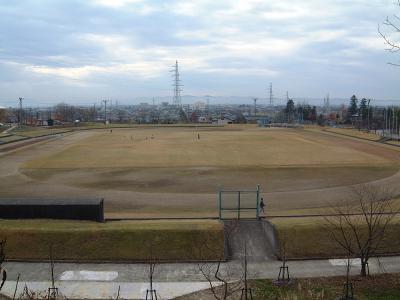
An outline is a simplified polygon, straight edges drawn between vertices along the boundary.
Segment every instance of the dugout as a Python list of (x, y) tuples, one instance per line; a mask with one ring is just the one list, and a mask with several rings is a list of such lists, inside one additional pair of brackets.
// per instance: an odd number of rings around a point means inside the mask
[(104, 199), (56, 199), (20, 198), (14, 198), (0, 199), (0, 218), (5, 219), (59, 219), (82, 220), (87, 220), (99, 222), (104, 222)]

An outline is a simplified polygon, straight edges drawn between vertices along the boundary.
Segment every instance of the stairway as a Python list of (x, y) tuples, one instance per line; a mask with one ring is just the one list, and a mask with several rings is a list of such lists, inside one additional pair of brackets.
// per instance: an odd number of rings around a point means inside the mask
[(237, 260), (243, 259), (244, 255), (244, 248), (246, 243), (248, 261), (262, 261), (269, 260), (274, 258), (274, 251), (272, 246), (267, 237), (263, 223), (265, 221), (259, 220), (232, 220), (228, 221), (224, 221), (224, 226), (228, 259)]

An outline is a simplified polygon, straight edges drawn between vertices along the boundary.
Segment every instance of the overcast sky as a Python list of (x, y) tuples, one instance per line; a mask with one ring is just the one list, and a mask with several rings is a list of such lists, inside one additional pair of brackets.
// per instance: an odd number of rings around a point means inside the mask
[(400, 54), (394, 55), (387, 52), (377, 29), (386, 17), (400, 12), (393, 0), (309, 0), (305, 1), (287, 0), (228, 0), (155, 1), (137, 0), (0, 0), (0, 105), (12, 105), (22, 95), (27, 104), (56, 103), (62, 101), (73, 103), (92, 103), (105, 98), (112, 98), (127, 103), (139, 97), (172, 96), (171, 66), (178, 59), (185, 95), (248, 96), (266, 97), (267, 86), (272, 81), (276, 97), (283, 97), (288, 89), (293, 97), (323, 98), (329, 91), (331, 97), (348, 98), (354, 93), (361, 97), (380, 99), (399, 99), (400, 69), (386, 63), (400, 61)]

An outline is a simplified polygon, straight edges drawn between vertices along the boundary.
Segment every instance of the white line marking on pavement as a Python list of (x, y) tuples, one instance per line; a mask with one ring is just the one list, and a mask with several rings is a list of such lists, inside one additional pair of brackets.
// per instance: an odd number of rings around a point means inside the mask
[(89, 271), (84, 270), (80, 271), (66, 271), (62, 273), (59, 279), (59, 280), (66, 281), (111, 281), (117, 278), (118, 276), (118, 272), (112, 271)]
[[(347, 266), (348, 260), (346, 259), (329, 259), (330, 264), (334, 266)], [(350, 259), (350, 266), (361, 266), (361, 262), (360, 258), (355, 258), (357, 259)]]

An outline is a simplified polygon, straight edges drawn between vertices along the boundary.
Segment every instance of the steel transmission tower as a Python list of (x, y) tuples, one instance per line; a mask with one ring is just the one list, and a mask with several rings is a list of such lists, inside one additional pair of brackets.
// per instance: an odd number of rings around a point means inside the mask
[(330, 105), (329, 92), (326, 97), (325, 99), (324, 97), (324, 107), (325, 113), (328, 117), (330, 114)]
[(181, 102), (181, 91), (182, 91), (181, 87), (183, 86), (181, 83), (178, 65), (178, 61), (176, 59), (176, 62), (171, 71), (172, 73), (173, 71), (174, 82), (173, 80), (174, 93), (173, 104), (176, 106), (181, 107), (182, 103)]
[(269, 103), (270, 107), (273, 107), (273, 96), (272, 83), (270, 83), (269, 92)]

